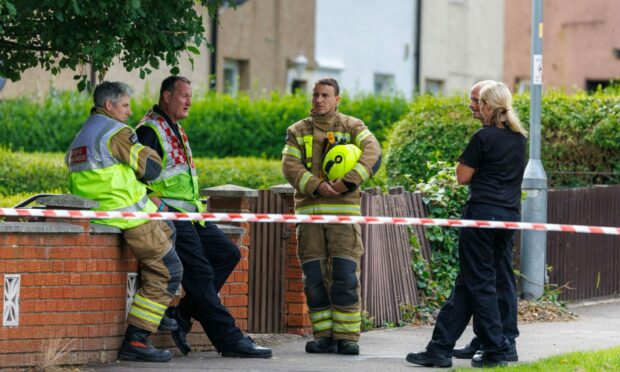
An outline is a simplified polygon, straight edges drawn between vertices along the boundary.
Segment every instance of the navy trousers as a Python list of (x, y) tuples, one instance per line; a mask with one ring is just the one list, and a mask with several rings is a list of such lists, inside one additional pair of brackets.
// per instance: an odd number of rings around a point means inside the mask
[(182, 284), (186, 293), (178, 305), (178, 310), (184, 319), (193, 318), (200, 322), (210, 340), (218, 351), (222, 351), (237, 343), (243, 336), (242, 332), (236, 325), (234, 319), (225, 306), (221, 303), (218, 293), (237, 264), (240, 259), (240, 250), (214, 223), (206, 222), (204, 227), (199, 224), (188, 221), (174, 221), (177, 234), (176, 243), (176, 250), (184, 268)]
[[(451, 295), (441, 309), (434, 329), (432, 338), (427, 346), (428, 350), (448, 356), (465, 329), (473, 314), (476, 333), (482, 349), (486, 351), (490, 360), (504, 360), (511, 341), (504, 333), (500, 306), (507, 312), (516, 311), (516, 288), (512, 265), (506, 260), (513, 257), (506, 252), (512, 250), (513, 230), (495, 229), (462, 228), (459, 235), (459, 272)], [(496, 206), (481, 204), (466, 204), (463, 213), (463, 219), (519, 221), (519, 213), (514, 210)], [(516, 325), (516, 316), (514, 316), (513, 332), (511, 336), (515, 337), (519, 334)]]

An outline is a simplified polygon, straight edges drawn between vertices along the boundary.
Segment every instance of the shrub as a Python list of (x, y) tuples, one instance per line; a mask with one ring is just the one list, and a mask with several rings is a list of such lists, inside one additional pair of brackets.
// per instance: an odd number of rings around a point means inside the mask
[[(308, 116), (310, 101), (306, 95), (282, 95), (274, 93), (264, 98), (252, 99), (246, 95), (241, 94), (236, 97), (215, 93), (195, 95), (189, 117), (182, 122), (188, 133), (195, 156), (211, 157), (244, 156), (279, 158), (285, 141), (286, 128), (295, 122)], [(87, 117), (91, 106), (91, 98), (85, 94), (53, 91), (38, 102), (25, 97), (0, 101), (0, 131), (4, 134), (0, 140), (0, 145), (13, 150), (55, 152), (64, 152)], [(402, 97), (381, 97), (364, 95), (353, 98), (343, 95), (340, 106), (342, 113), (358, 117), (366, 123), (380, 141), (385, 141), (387, 128), (403, 116), (407, 109), (407, 103)], [(134, 113), (131, 124), (135, 125), (156, 100), (156, 96), (142, 95), (133, 98), (132, 107)]]
[[(588, 95), (583, 92), (570, 95), (555, 91), (543, 94), (541, 122), (542, 126), (541, 145), (541, 157), (549, 178), (550, 187), (560, 187), (583, 186), (595, 183), (620, 183), (620, 114), (620, 93), (616, 90), (607, 90)], [(455, 162), (472, 135), (480, 127), (480, 123), (471, 117), (466, 96), (435, 97), (431, 96), (421, 96), (412, 104), (410, 113), (395, 125), (389, 137), (389, 152), (387, 157), (388, 181), (389, 185), (402, 185), (412, 189), (415, 184), (425, 179), (428, 169), (424, 166), (427, 162), (444, 161)], [(529, 127), (529, 95), (519, 95), (514, 98), (513, 105), (525, 126)]]
[[(49, 192), (58, 193), (68, 193), (68, 171), (64, 163), (63, 154), (57, 153), (36, 153), (12, 152), (6, 149), (0, 148), (0, 194), (3, 206), (10, 206), (32, 194)], [(195, 160), (202, 189), (203, 188), (227, 184), (232, 184), (257, 189), (263, 189), (286, 182), (281, 173), (281, 165), (279, 160), (237, 157), (233, 158), (216, 159), (196, 158)], [(17, 199), (7, 197), (16, 194), (24, 196)]]
[[(13, 206), (18, 202), (34, 194), (41, 193), (68, 193), (68, 171), (64, 163), (63, 153), (36, 153), (14, 152), (0, 147), (0, 206), (5, 207)], [(281, 161), (277, 160), (247, 157), (232, 157), (223, 159), (203, 158), (195, 158), (196, 165), (201, 189), (226, 184), (233, 184), (254, 189), (267, 189), (275, 185), (286, 183), (281, 173)], [(380, 170), (378, 174), (364, 184), (362, 188), (377, 186), (385, 187), (386, 182), (384, 170)]]
[[(425, 306), (432, 308), (438, 308), (450, 294), (458, 271), (458, 229), (435, 226), (427, 227), (425, 235), (431, 244), (432, 254), (429, 266), (419, 252), (419, 244), (413, 244), (414, 252), (412, 262), (412, 267), (419, 281), (418, 285), (422, 291), (424, 299)], [(422, 198), (428, 209), (430, 218), (451, 219), (460, 219), (462, 210), (468, 195), (468, 188), (457, 184), (453, 163), (438, 162), (427, 164), (430, 176), (427, 182), (417, 184), (416, 189), (422, 193)], [(425, 274), (430, 271), (431, 275)]]

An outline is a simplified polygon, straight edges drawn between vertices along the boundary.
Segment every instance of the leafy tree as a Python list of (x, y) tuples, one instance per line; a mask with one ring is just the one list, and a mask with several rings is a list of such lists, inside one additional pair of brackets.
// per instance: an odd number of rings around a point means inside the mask
[[(19, 80), (22, 72), (30, 67), (41, 66), (55, 75), (66, 68), (76, 71), (75, 80), (79, 80), (78, 89), (83, 90), (87, 84), (87, 73), (83, 67), (87, 62), (103, 77), (115, 58), (118, 58), (127, 71), (138, 69), (141, 78), (158, 68), (161, 61), (173, 67), (170, 73), (178, 73), (177, 63), (182, 53), (188, 53), (192, 64), (191, 53), (198, 54), (200, 45), (206, 43), (202, 16), (196, 13), (194, 0), (175, 0), (171, 1), (141, 0), (0, 0), (0, 74), (14, 81)], [(215, 18), (218, 7), (228, 0), (203, 0), (199, 2), (207, 7), (210, 17)]]

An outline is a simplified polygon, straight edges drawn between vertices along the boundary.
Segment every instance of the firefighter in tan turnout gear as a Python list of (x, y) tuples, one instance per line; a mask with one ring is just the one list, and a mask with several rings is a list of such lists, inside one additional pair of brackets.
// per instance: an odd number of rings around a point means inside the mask
[[(95, 88), (93, 98), (95, 106), (90, 116), (69, 147), (65, 160), (69, 170), (70, 193), (100, 202), (97, 210), (110, 211), (132, 211), (155, 212), (158, 208), (148, 197), (145, 184), (139, 182), (155, 179), (162, 172), (161, 159), (155, 151), (140, 144), (134, 132), (125, 122), (131, 114), (129, 102), (131, 91), (126, 84), (118, 82), (103, 82)], [(182, 264), (174, 248), (174, 227), (168, 222), (144, 219), (106, 219), (93, 222), (121, 228), (127, 246), (138, 260), (141, 272), (141, 286), (135, 295), (127, 317), (128, 325), (123, 342), (118, 354), (118, 359), (155, 362), (167, 362), (172, 358), (169, 350), (153, 348), (149, 338), (150, 334), (159, 330), (173, 330), (178, 328), (176, 321), (165, 316), (165, 310), (179, 289), (183, 272)]]
[[(285, 177), (295, 189), (295, 210), (297, 214), (315, 214), (360, 215), (360, 192), (357, 188), (378, 170), (381, 162), (381, 148), (376, 139), (360, 119), (338, 113), (339, 85), (335, 79), (320, 79), (314, 84), (311, 115), (289, 127), (283, 153), (282, 171)], [(297, 231), (298, 243), (298, 256), (303, 273), (303, 281), (314, 338), (306, 344), (306, 353), (325, 353), (336, 352), (348, 355), (358, 355), (361, 319), (360, 262), (363, 250), (359, 224), (300, 224)], [(352, 169), (337, 169), (341, 163)], [(362, 151), (352, 151), (352, 145), (356, 146)], [(359, 158), (358, 162), (351, 161), (350, 157)], [(331, 155), (338, 150), (338, 155)]]

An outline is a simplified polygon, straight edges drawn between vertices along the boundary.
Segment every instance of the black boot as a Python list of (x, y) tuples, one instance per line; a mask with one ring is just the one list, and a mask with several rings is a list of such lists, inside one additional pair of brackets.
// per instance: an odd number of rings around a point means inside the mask
[(223, 357), (250, 358), (272, 358), (272, 353), (271, 349), (263, 347), (258, 346), (250, 337), (246, 336), (239, 340), (236, 344), (224, 350), (219, 351)]
[(158, 331), (174, 331), (178, 329), (179, 327), (178, 323), (176, 320), (169, 317), (165, 314), (164, 315), (161, 320), (158, 329)]
[(359, 346), (357, 342), (352, 340), (351, 340), (342, 339), (337, 341), (337, 350), (339, 354), (348, 355), (359, 355)]
[(471, 362), (471, 366), (475, 368), (489, 368), (494, 367), (507, 366), (508, 364), (506, 360), (495, 360), (491, 358), (485, 351), (478, 351), (474, 356)]
[(337, 346), (333, 341), (331, 337), (321, 337), (317, 339), (309, 341), (306, 344), (305, 351), (308, 353), (333, 353), (337, 351)]
[(480, 348), (479, 342), (475, 339), (462, 348), (457, 348), (453, 349), (452, 354), (452, 356), (458, 359), (469, 359), (473, 358), (473, 357)]
[(407, 361), (411, 363), (428, 367), (439, 367), (446, 368), (452, 366), (452, 361), (451, 356), (443, 355), (426, 350), (422, 352), (416, 353), (409, 353), (406, 358)]
[(158, 349), (153, 347), (149, 338), (150, 332), (131, 325), (129, 325), (126, 331), (124, 340), (118, 353), (118, 359), (121, 360), (137, 361), (156, 362), (168, 362), (171, 358), (171, 353), (165, 349)]
[(191, 346), (187, 339), (187, 335), (191, 330), (193, 323), (190, 318), (187, 320), (182, 317), (178, 308), (176, 307), (171, 307), (167, 309), (166, 313), (171, 319), (175, 320), (178, 325), (177, 329), (171, 331), (171, 335), (175, 344), (180, 351), (183, 355), (187, 355), (191, 350)]

